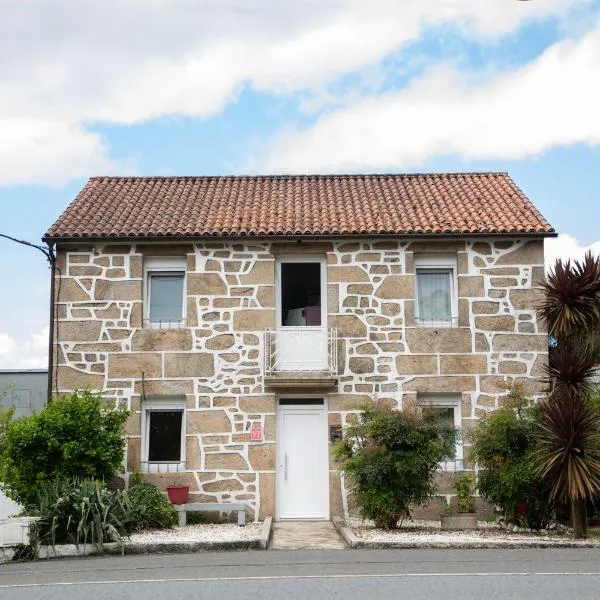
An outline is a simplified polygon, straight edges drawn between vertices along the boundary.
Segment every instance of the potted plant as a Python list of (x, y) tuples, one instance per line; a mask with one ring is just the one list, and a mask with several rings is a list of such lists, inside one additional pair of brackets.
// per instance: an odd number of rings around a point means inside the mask
[(447, 510), (447, 514), (441, 515), (441, 529), (446, 530), (459, 530), (478, 529), (477, 518), (475, 512), (475, 500), (474, 496), (475, 486), (475, 480), (473, 475), (466, 474), (456, 479), (456, 495), (449, 504)]
[(186, 504), (188, 499), (189, 493), (189, 485), (185, 485), (181, 480), (175, 480), (172, 485), (167, 486), (167, 494), (170, 501), (174, 504)]

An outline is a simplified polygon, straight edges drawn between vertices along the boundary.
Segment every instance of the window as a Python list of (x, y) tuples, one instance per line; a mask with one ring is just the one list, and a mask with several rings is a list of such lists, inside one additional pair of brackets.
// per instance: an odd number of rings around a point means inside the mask
[(447, 327), (451, 326), (457, 322), (456, 313), (456, 258), (448, 256), (415, 256), (416, 284), (416, 301), (417, 311), (416, 318), (417, 324), (426, 326)]
[(462, 440), (460, 439), (461, 419), (461, 402), (459, 397), (448, 395), (440, 395), (438, 396), (423, 396), (418, 398), (418, 404), (421, 409), (424, 419), (437, 423), (450, 425), (459, 431), (459, 434), (454, 452), (449, 461), (441, 463), (441, 468), (451, 470), (462, 469), (463, 451)]
[(278, 292), (280, 296), (280, 325), (297, 327), (302, 326), (321, 326), (325, 320), (323, 312), (325, 304), (323, 300), (324, 294), (324, 283), (323, 278), (324, 268), (323, 261), (315, 259), (294, 258), (280, 262), (280, 283)]
[(143, 438), (142, 469), (148, 472), (176, 472), (185, 468), (185, 398), (178, 397), (174, 398), (165, 397), (146, 400), (143, 405)]
[(185, 321), (185, 259), (179, 258), (151, 258), (145, 260), (145, 325), (149, 327), (167, 328), (181, 326)]

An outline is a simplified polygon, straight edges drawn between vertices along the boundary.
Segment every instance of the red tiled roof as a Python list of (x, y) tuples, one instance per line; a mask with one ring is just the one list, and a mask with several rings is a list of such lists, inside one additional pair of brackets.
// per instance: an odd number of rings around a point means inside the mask
[(380, 175), (226, 176), (206, 177), (92, 177), (73, 202), (47, 233), (44, 239), (168, 237), (179, 238), (216, 236), (221, 237), (380, 235), (514, 233), (553, 234), (554, 230), (506, 173), (457, 173), (456, 174)]

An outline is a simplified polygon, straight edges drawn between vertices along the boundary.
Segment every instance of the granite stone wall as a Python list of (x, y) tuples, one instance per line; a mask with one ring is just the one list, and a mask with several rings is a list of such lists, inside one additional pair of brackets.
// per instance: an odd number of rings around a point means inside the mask
[[(467, 430), (480, 416), (497, 407), (507, 383), (520, 382), (534, 398), (543, 393), (539, 377), (547, 358), (547, 335), (534, 310), (540, 293), (534, 287), (543, 276), (543, 240), (489, 239), (427, 241), (381, 240), (318, 242), (200, 242), (192, 244), (83, 245), (59, 247), (57, 287), (56, 389), (61, 393), (85, 386), (100, 390), (107, 401), (134, 411), (127, 424), (129, 472), (140, 466), (142, 379), (145, 397), (169, 395), (186, 397), (186, 472), (148, 475), (162, 485), (174, 479), (186, 479), (197, 501), (245, 501), (256, 518), (275, 513), (275, 420), (277, 395), (265, 385), (263, 374), (263, 331), (275, 327), (275, 264), (278, 257), (296, 253), (327, 257), (328, 326), (338, 329), (338, 388), (326, 394), (330, 425), (348, 425), (365, 403), (384, 399), (405, 410), (414, 407), (419, 394), (450, 393), (460, 396), (463, 429)], [(181, 329), (160, 330), (143, 328), (143, 265), (146, 257), (181, 256), (187, 263), (187, 321)], [(457, 263), (457, 321), (451, 329), (420, 326), (415, 323), (415, 257), (433, 254), (455, 256)], [(331, 514), (340, 514), (345, 504), (337, 464), (330, 462)], [(452, 493), (452, 474), (440, 475), (440, 493)], [(262, 442), (250, 441), (251, 426), (260, 425), (265, 433)], [(469, 468), (468, 443), (464, 455)]]

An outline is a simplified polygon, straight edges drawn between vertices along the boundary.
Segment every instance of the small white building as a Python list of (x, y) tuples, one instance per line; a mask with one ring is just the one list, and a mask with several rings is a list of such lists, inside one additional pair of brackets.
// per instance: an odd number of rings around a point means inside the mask
[[(7, 409), (15, 407), (14, 418), (26, 416), (39, 412), (46, 406), (48, 374), (47, 369), (9, 369), (0, 371), (0, 407)], [(19, 512), (21, 507), (9, 499), (0, 491), (0, 519), (5, 519)]]

